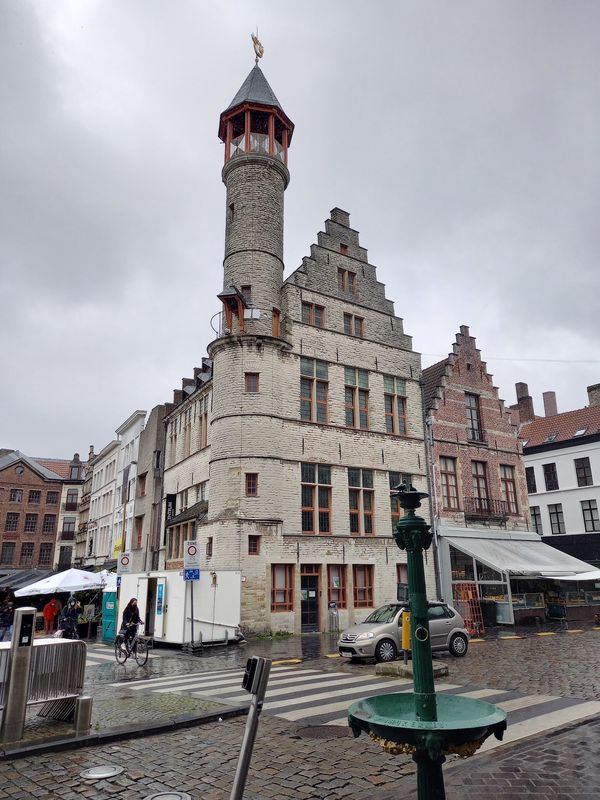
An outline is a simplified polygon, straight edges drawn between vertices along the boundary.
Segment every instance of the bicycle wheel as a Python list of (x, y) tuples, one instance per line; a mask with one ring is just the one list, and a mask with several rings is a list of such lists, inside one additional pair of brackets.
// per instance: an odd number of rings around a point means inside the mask
[(135, 649), (134, 654), (136, 662), (140, 666), (144, 666), (148, 659), (148, 650), (146, 642), (142, 640), (138, 640), (135, 645)]
[(115, 642), (115, 658), (119, 664), (124, 664), (128, 657), (129, 653), (123, 640), (120, 636)]

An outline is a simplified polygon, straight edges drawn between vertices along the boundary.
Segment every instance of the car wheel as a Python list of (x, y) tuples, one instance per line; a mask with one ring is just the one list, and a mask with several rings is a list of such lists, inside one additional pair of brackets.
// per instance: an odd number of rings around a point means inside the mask
[(375, 652), (375, 657), (377, 662), (389, 662), (394, 661), (397, 657), (397, 649), (393, 641), (385, 639), (378, 643)]
[(449, 652), (456, 657), (462, 657), (466, 655), (468, 648), (468, 639), (463, 633), (458, 633), (453, 635), (449, 644)]

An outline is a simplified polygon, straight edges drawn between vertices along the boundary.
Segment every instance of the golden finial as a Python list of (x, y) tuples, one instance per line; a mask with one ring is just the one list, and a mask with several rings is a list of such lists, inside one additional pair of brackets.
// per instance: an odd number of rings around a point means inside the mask
[(256, 58), (255, 59), (255, 64), (258, 65), (259, 59), (263, 57), (264, 53), (264, 48), (258, 38), (258, 27), (256, 33), (257, 34), (251, 34), (254, 49)]

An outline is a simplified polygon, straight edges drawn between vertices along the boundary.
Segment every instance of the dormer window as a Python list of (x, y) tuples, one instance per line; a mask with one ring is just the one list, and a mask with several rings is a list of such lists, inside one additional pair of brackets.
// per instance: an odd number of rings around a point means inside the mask
[(577, 437), (581, 436), (585, 434), (587, 430), (587, 427), (579, 429), (575, 432), (574, 436)]
[(545, 440), (545, 443), (551, 443), (555, 441), (557, 437), (557, 435), (558, 434), (554, 433), (549, 435), (548, 436)]

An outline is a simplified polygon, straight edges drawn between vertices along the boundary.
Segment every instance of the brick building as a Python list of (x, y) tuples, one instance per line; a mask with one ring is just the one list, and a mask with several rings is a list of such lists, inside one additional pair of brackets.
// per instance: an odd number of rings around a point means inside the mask
[[(290, 178), (287, 161), (294, 128), (258, 67), (254, 68), (221, 118), (219, 134), (225, 145), (226, 227), (222, 310), (216, 338), (208, 347), (209, 357), (174, 395), (175, 408), (166, 416), (164, 564), (169, 571), (181, 570), (184, 540), (197, 537), (203, 557), (202, 570), (240, 570), (242, 575), (241, 623), (245, 630), (319, 631), (330, 627), (330, 604), (335, 605), (341, 626), (364, 618), (372, 607), (395, 598), (397, 580), (406, 578), (406, 558), (390, 537), (399, 509), (389, 490), (407, 474), (421, 491), (427, 488), (420, 382), (420, 358), (384, 290), (346, 211), (335, 208), (301, 265), (285, 281), (283, 258), (284, 193)], [(430, 593), (436, 592), (431, 558), (426, 568)]]
[(0, 458), (0, 565), (3, 569), (51, 569), (55, 561), (59, 519), (64, 510), (61, 501), (64, 478), (40, 463), (18, 451), (7, 451)]
[[(423, 370), (424, 403), (430, 455), (433, 515), (441, 595), (461, 605), (462, 599), (474, 591), (481, 600), (494, 600), (496, 622), (511, 623), (518, 619), (532, 580), (545, 575), (557, 575), (582, 571), (586, 564), (551, 551), (531, 529), (525, 471), (517, 427), (501, 399), (468, 327), (461, 326), (452, 351), (446, 359)], [(529, 614), (531, 609), (525, 608), (523, 614)]]

